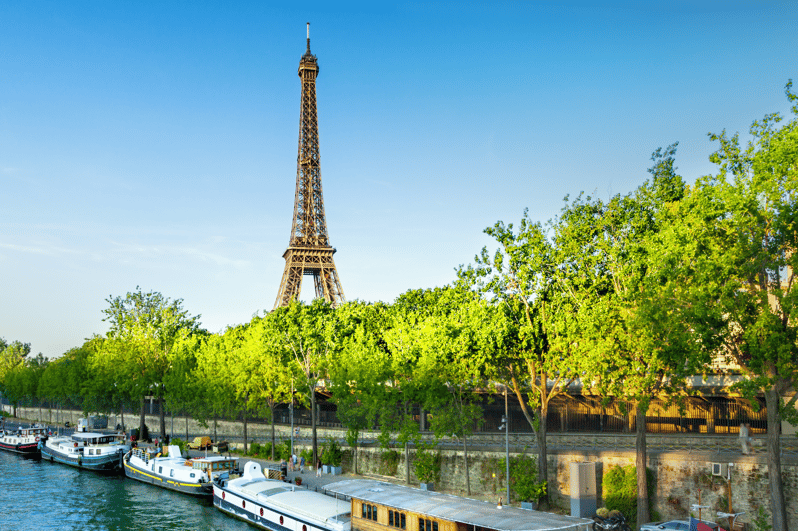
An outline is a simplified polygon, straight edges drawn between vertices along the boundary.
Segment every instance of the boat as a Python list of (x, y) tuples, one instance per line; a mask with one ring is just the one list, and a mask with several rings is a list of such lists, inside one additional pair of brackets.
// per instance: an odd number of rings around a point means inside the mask
[(117, 472), (122, 470), (122, 456), (131, 449), (130, 445), (126, 443), (124, 435), (92, 432), (76, 432), (71, 435), (48, 438), (41, 446), (41, 454), (43, 459), (80, 468), (104, 472)]
[(349, 502), (280, 481), (266, 478), (259, 463), (251, 461), (246, 463), (241, 477), (235, 479), (224, 473), (216, 477), (213, 484), (213, 502), (218, 509), (232, 516), (245, 521), (252, 525), (272, 531), (289, 529), (297, 531), (351, 531), (351, 510)]
[(500, 498), (498, 503), (492, 503), (365, 478), (339, 481), (324, 486), (324, 491), (350, 501), (353, 529), (375, 531), (576, 531), (590, 531), (594, 529), (592, 520), (503, 505)]
[(164, 488), (181, 492), (192, 495), (210, 497), (213, 493), (212, 484), (213, 478), (224, 473), (230, 474), (236, 470), (238, 459), (232, 457), (212, 456), (197, 458), (183, 458), (179, 447), (175, 445), (169, 445), (166, 455), (161, 455), (158, 448), (150, 448), (144, 449), (134, 448), (124, 455), (123, 462), (125, 473), (127, 477)]
[(28, 428), (24, 428), (20, 427), (14, 430), (0, 430), (0, 449), (13, 452), (30, 457), (37, 457), (40, 455), (39, 442), (47, 439), (47, 428), (39, 425), (34, 425)]

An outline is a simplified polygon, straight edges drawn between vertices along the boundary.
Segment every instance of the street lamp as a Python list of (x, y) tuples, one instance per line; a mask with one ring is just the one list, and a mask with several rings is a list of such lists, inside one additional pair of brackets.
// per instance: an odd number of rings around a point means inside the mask
[(510, 505), (510, 473), (509, 450), (509, 425), (508, 418), (509, 420), (507, 394), (507, 385), (504, 389), (505, 405), (505, 413), (502, 417), (502, 423), (499, 427), (499, 430), (505, 430), (506, 462), (506, 488), (507, 504)]

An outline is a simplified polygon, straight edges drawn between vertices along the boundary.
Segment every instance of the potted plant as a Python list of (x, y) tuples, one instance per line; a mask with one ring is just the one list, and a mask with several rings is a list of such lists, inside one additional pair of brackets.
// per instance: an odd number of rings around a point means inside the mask
[(342, 474), (342, 469), (341, 464), (343, 456), (343, 453), (339, 444), (333, 437), (327, 441), (324, 447), (321, 458), (324, 468), (324, 472), (333, 475), (338, 475)]
[(432, 452), (427, 448), (421, 446), (416, 453), (414, 464), (415, 472), (420, 484), (421, 490), (434, 490), (434, 483), (440, 481), (440, 475), (442, 459), (440, 452)]
[(511, 482), (516, 497), (521, 503), (522, 508), (532, 509), (536, 509), (538, 502), (547, 493), (547, 482), (537, 482), (537, 462), (535, 458), (524, 453), (523, 454), (511, 459)]
[(296, 476), (294, 479), (295, 482), (297, 486), (300, 486), (302, 483), (302, 477), (300, 476)]

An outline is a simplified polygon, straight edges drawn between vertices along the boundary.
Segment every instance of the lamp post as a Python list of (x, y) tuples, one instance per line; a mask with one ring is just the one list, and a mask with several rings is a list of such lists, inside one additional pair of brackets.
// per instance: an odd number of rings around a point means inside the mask
[(506, 467), (506, 488), (507, 504), (509, 505), (511, 500), (510, 497), (510, 473), (509, 450), (509, 425), (508, 400), (507, 385), (504, 386), (505, 409), (505, 413), (502, 418), (502, 423), (498, 429), (505, 431)]

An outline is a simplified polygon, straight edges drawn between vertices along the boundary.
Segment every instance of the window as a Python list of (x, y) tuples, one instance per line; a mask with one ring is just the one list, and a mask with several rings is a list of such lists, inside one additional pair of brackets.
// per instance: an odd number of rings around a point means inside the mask
[(406, 514), (396, 511), (389, 510), (389, 525), (395, 527), (402, 529), (406, 529)]
[(159, 474), (162, 473), (163, 468), (161, 467), (163, 466), (159, 466), (158, 474), (159, 472)]
[[(174, 477), (174, 469), (170, 469), (170, 477)], [(437, 531), (437, 530), (438, 529), (434, 530)]]
[(421, 518), (419, 518), (419, 531), (438, 531), (439, 527), (438, 526), (438, 522)]
[(195, 473), (190, 473), (190, 476), (191, 478), (195, 478)]
[(363, 503), (362, 508), (362, 517), (370, 520), (377, 521), (377, 507), (373, 505)]

